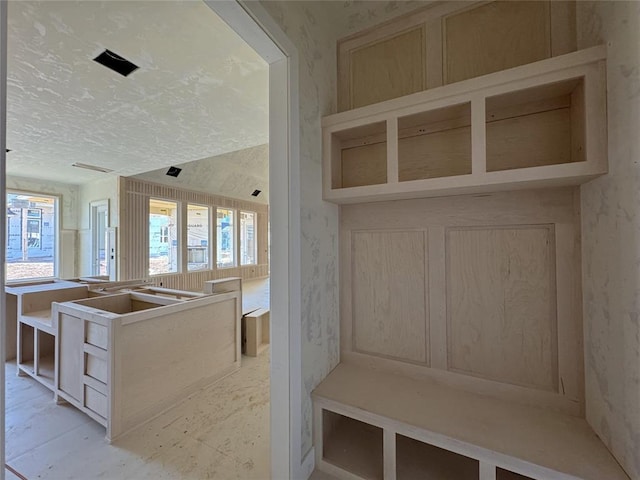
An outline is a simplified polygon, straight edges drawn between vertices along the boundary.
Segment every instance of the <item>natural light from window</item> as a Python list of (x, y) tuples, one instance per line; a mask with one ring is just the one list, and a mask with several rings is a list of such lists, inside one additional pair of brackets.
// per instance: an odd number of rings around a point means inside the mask
[(241, 211), (240, 214), (240, 243), (241, 251), (240, 253), (241, 265), (253, 265), (257, 263), (256, 255), (257, 251), (255, 234), (256, 230), (256, 213)]
[(21, 279), (55, 277), (57, 268), (57, 231), (58, 219), (57, 198), (40, 194), (20, 193), (7, 193), (7, 204), (6, 219), (7, 229), (6, 262), (6, 277), (8, 281)]
[(189, 204), (187, 207), (187, 239), (188, 271), (193, 271), (202, 270), (210, 268), (209, 261), (209, 251), (210, 247), (209, 236), (209, 208), (204, 206)]
[(218, 208), (217, 211), (217, 266), (222, 268), (227, 267), (232, 267), (236, 265), (235, 259), (234, 224), (234, 210), (230, 209)]
[(155, 199), (150, 199), (149, 204), (149, 274), (153, 275), (178, 272), (179, 254), (178, 203)]

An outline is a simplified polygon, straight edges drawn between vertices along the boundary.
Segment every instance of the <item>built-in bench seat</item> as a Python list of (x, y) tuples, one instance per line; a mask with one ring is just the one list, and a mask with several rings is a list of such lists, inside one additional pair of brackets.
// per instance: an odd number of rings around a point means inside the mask
[(545, 480), (628, 480), (627, 476), (584, 419), (561, 413), (494, 399), (425, 380), (418, 381), (408, 377), (377, 371), (341, 362), (313, 392), (316, 465), (320, 470), (341, 478), (396, 479), (485, 480), (530, 479)]

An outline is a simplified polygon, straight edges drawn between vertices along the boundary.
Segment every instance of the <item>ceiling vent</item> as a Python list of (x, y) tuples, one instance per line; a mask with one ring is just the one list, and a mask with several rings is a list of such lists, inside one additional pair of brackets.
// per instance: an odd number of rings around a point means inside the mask
[(174, 177), (178, 177), (178, 176), (182, 170), (181, 168), (177, 167), (171, 166), (167, 172), (166, 171), (166, 175)]
[(107, 49), (95, 58), (93, 60), (102, 65), (126, 77), (138, 68), (140, 68), (128, 60)]
[(91, 165), (78, 162), (72, 164), (73, 167), (81, 168), (95, 171), (104, 173), (108, 173), (113, 172), (113, 170), (107, 168)]
[(261, 190), (256, 190), (258, 189), (254, 190), (252, 194), (251, 195), (255, 197), (257, 197), (261, 192)]

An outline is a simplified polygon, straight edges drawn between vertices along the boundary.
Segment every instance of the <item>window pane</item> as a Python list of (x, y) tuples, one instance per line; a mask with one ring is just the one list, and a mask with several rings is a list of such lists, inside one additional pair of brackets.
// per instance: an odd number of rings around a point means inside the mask
[(210, 268), (209, 261), (209, 208), (197, 205), (187, 205), (187, 239), (188, 261), (188, 270), (192, 271)]
[(149, 275), (178, 272), (178, 268), (179, 248), (178, 243), (178, 207), (177, 203), (154, 199), (150, 199), (149, 232)]
[(230, 209), (219, 209), (217, 211), (217, 263), (218, 267), (230, 267), (236, 265), (234, 251), (234, 211)]
[(6, 218), (7, 228), (6, 261), (6, 270), (7, 280), (12, 280), (30, 278), (53, 277), (56, 271), (56, 237), (58, 221), (57, 216), (57, 198), (36, 194), (8, 193)]
[(256, 214), (253, 212), (241, 212), (240, 217), (240, 238), (241, 260), (241, 265), (249, 265), (257, 263), (255, 231), (256, 233)]

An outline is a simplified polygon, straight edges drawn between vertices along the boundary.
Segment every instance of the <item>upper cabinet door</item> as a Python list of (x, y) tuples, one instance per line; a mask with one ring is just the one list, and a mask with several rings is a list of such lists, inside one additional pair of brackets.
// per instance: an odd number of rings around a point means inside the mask
[(469, 4), (464, 2), (446, 2), (420, 9), (339, 41), (338, 46), (338, 111), (345, 111), (479, 76), (534, 62), (576, 50), (575, 1), (486, 1)]

